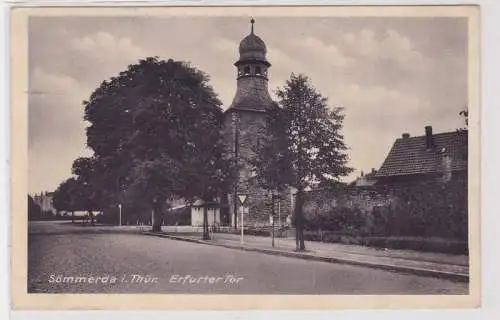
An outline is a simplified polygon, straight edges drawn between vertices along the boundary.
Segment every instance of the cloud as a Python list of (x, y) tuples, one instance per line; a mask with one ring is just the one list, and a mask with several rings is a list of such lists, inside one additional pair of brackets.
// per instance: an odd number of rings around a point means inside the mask
[(234, 55), (235, 51), (235, 48), (238, 48), (238, 43), (235, 42), (225, 38), (216, 38), (215, 40), (210, 43), (209, 44), (210, 47), (219, 52), (226, 53), (224, 54), (230, 55)]
[(95, 86), (103, 80), (118, 75), (118, 73), (126, 69), (130, 65), (147, 56), (147, 52), (141, 47), (135, 44), (131, 38), (115, 36), (110, 33), (102, 31), (100, 31), (81, 37), (75, 37), (69, 40), (69, 51), (71, 53), (74, 64), (72, 67), (72, 74), (78, 74), (79, 78), (90, 83)]
[(65, 93), (69, 89), (76, 87), (78, 83), (75, 79), (69, 76), (65, 75), (59, 75), (51, 74), (46, 72), (40, 67), (36, 67), (31, 75), (30, 84), (30, 90), (42, 93)]
[(352, 83), (346, 84), (336, 88), (334, 95), (338, 101), (352, 112), (356, 112), (357, 115), (366, 114), (370, 114), (370, 118), (374, 116), (380, 119), (387, 117), (392, 118), (413, 118), (420, 113), (425, 113), (426, 110), (429, 110), (429, 104), (410, 93), (398, 91), (396, 89), (383, 86), (364, 86)]
[(422, 65), (424, 62), (424, 55), (416, 49), (414, 44), (409, 38), (402, 35), (398, 32), (392, 29), (386, 29), (382, 35), (377, 37), (376, 33), (370, 29), (364, 28), (358, 33), (346, 33), (343, 37), (344, 51), (350, 56), (365, 59), (374, 63), (385, 60), (395, 62), (399, 68), (408, 69), (415, 71), (421, 70)]
[(303, 39), (296, 39), (288, 40), (293, 50), (300, 50), (304, 53), (308, 55), (311, 61), (318, 61), (323, 63), (324, 67), (345, 67), (354, 61), (347, 57), (342, 54), (338, 47), (332, 44), (328, 44), (317, 38), (312, 36), (308, 36)]
[(49, 73), (38, 67), (32, 73), (29, 83), (30, 90), (29, 103), (29, 130), (28, 134), (29, 148), (29, 177), (30, 191), (53, 190), (57, 187), (59, 183), (70, 176), (72, 162), (78, 157), (87, 155), (91, 152), (84, 147), (86, 143), (85, 130), (86, 124), (83, 120), (83, 108), (81, 103), (87, 94), (86, 89), (75, 79), (66, 75)]
[(127, 60), (139, 57), (143, 54), (143, 50), (132, 42), (131, 38), (125, 37), (114, 37), (111, 33), (100, 31), (95, 33), (94, 33), (87, 36), (71, 39), (70, 46), (73, 50), (86, 52), (96, 57), (100, 57), (107, 58), (111, 57), (115, 60), (117, 58)]
[[(73, 131), (72, 128), (75, 122), (80, 120), (82, 115), (82, 102), (85, 98), (87, 92), (83, 86), (75, 79), (67, 75), (55, 74), (49, 73), (38, 67), (33, 72), (29, 81), (29, 93), (34, 92), (37, 94), (30, 94), (29, 99), (30, 119), (30, 127), (29, 140), (34, 143), (47, 138), (57, 138), (57, 129)], [(52, 125), (47, 128), (43, 126), (49, 123)]]

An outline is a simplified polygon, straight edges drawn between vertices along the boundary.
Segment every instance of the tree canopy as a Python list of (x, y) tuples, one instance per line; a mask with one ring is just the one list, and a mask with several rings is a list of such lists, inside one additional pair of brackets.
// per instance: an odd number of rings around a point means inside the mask
[(52, 199), (54, 208), (58, 211), (63, 211), (72, 212), (80, 209), (79, 206), (79, 196), (78, 183), (76, 179), (73, 177), (68, 179), (61, 183), (55, 191)]
[(29, 194), (28, 196), (28, 218), (29, 220), (33, 220), (38, 219), (42, 217), (42, 212), (41, 208), (34, 200)]
[[(93, 159), (81, 159), (75, 164), (74, 173), (84, 177), (86, 172), (95, 172), (89, 182), (95, 189), (108, 190), (110, 194), (96, 194), (95, 198), (112, 206), (125, 201), (150, 205), (157, 211), (161, 211), (161, 205), (173, 197), (183, 197), (187, 199), (198, 197), (211, 200), (220, 194), (225, 185), (224, 169), (228, 169), (230, 164), (224, 155), (224, 148), (222, 136), (223, 115), (220, 101), (209, 83), (209, 76), (186, 63), (172, 60), (165, 61), (153, 56), (139, 61), (115, 77), (102, 83), (85, 102), (85, 120), (91, 123), (87, 130), (87, 144), (94, 152)], [(161, 223), (160, 218), (155, 218), (156, 223)]]

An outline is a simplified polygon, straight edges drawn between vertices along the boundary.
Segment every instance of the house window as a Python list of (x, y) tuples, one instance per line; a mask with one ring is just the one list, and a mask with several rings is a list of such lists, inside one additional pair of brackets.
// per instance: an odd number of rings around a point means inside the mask
[(257, 75), (261, 75), (262, 71), (261, 72), (261, 67), (257, 67), (255, 68), (255, 72)]
[(250, 74), (250, 67), (248, 66), (247, 65), (244, 69), (244, 74), (246, 75)]

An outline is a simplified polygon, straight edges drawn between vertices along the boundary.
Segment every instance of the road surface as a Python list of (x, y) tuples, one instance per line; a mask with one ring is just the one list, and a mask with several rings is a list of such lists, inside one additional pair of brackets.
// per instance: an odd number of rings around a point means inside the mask
[(304, 260), (179, 241), (137, 234), (132, 231), (119, 233), (88, 226), (84, 227), (65, 222), (31, 222), (29, 226), (28, 269), (28, 292), (33, 293), (183, 293), (290, 294), (467, 294), (467, 284), (440, 279), (395, 273), (363, 267)]

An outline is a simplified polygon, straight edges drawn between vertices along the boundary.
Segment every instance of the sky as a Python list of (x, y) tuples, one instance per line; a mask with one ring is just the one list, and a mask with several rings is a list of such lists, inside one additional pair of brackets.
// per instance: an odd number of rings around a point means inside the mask
[[(255, 33), (265, 41), (268, 49), (268, 59), (272, 65), (269, 71), (269, 87), (272, 98), (276, 87), (282, 87), (292, 72), (308, 75), (315, 88), (328, 98), (329, 107), (343, 107), (345, 116), (343, 132), (349, 149), (349, 165), (356, 170), (348, 179), (380, 167), (395, 140), (406, 132), (413, 136), (423, 135), (425, 125), (432, 125), (434, 133), (452, 131), (464, 125), (458, 113), (467, 105), (467, 18), (328, 17), (256, 17)], [(86, 144), (83, 102), (101, 82), (114, 76), (142, 58), (153, 56), (168, 59), (187, 61), (209, 75), (211, 84), (227, 108), (231, 102), (236, 89), (236, 71), (233, 64), (238, 58), (238, 44), (250, 31), (249, 17), (31, 17), (29, 24), (29, 194), (55, 190), (59, 183), (71, 176), (71, 164), (76, 158), (93, 154)]]

